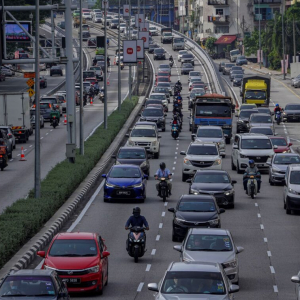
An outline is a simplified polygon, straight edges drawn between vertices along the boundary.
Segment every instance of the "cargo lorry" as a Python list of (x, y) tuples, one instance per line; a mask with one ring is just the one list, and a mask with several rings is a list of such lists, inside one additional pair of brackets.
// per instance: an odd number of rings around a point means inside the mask
[(28, 93), (23, 93), (21, 92), (15, 93), (0, 93), (0, 125), (10, 126), (16, 139), (20, 142), (26, 142), (29, 138), (29, 136), (33, 133), (33, 129), (30, 118), (31, 118), (30, 113), (30, 101)]
[(166, 43), (172, 43), (173, 39), (172, 30), (172, 28), (165, 27), (167, 28), (162, 28), (161, 31), (161, 43), (165, 44)]
[(245, 75), (242, 82), (240, 94), (242, 98), (242, 103), (252, 104), (256, 104), (258, 106), (269, 106), (270, 99), (271, 79), (269, 76), (253, 75), (249, 75), (247, 76)]

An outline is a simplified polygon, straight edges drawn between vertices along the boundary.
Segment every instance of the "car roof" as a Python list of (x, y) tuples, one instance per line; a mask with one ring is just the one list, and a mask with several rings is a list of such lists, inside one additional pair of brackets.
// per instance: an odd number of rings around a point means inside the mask
[(199, 125), (198, 130), (201, 129), (217, 129), (222, 131), (222, 128), (219, 126), (200, 126)]
[(123, 146), (125, 147), (121, 147), (120, 146), (119, 151), (122, 150), (141, 150), (145, 152), (146, 152), (145, 148), (141, 147), (133, 146), (135, 147)]
[[(136, 129), (134, 128), (138, 127), (138, 129), (149, 129), (150, 125), (138, 125), (136, 126), (135, 126), (131, 129)], [(154, 131), (154, 128), (150, 128), (153, 129)], [(153, 127), (155, 126), (150, 126)]]
[(275, 153), (274, 156), (296, 156), (300, 157), (300, 155), (297, 153)]
[(200, 140), (196, 140), (192, 142), (191, 142), (189, 146), (209, 146), (216, 147), (216, 144), (212, 142), (204, 142)]
[(191, 228), (190, 230), (190, 234), (202, 234), (219, 235), (231, 235), (229, 230), (225, 229), (217, 228)]
[(22, 269), (20, 270), (11, 270), (10, 273), (7, 274), (10, 276), (45, 276), (49, 276), (55, 271), (51, 269)]
[(137, 121), (139, 122), (136, 122), (134, 126), (149, 126), (157, 128), (157, 124), (154, 122), (141, 121)]
[(69, 239), (67, 240), (76, 239), (87, 240), (94, 239), (96, 235), (95, 233), (87, 232), (64, 232), (56, 235), (55, 239)]
[(184, 199), (185, 200), (213, 200), (215, 199), (213, 195), (205, 195), (199, 194), (195, 195), (191, 194), (186, 194), (181, 196), (180, 201)]
[[(165, 93), (151, 93), (149, 97), (151, 97), (153, 95), (160, 95), (165, 97)], [(149, 99), (149, 98), (148, 97), (148, 99)]]
[(244, 103), (240, 105), (244, 107), (245, 106), (256, 106), (256, 104), (255, 104)]
[(271, 136), (270, 139), (282, 139), (287, 140), (286, 137), (280, 136)]
[(290, 167), (289, 168), (290, 170), (294, 170), (299, 171), (300, 169), (300, 164), (292, 164), (288, 166)]
[[(258, 110), (256, 108), (253, 108), (253, 109), (243, 109), (243, 112), (253, 112), (253, 111), (255, 112), (258, 113)], [(256, 111), (257, 111), (257, 112)]]
[(197, 170), (195, 174), (196, 176), (196, 174), (200, 174), (202, 175), (208, 173), (224, 174), (228, 175), (228, 172), (224, 170), (214, 169), (205, 170), (203, 169), (199, 169), (201, 170)]
[(123, 167), (130, 168), (134, 168), (139, 169), (141, 168), (137, 165), (129, 164), (122, 164), (120, 165), (113, 165), (112, 168), (125, 168)]
[(211, 272), (220, 272), (220, 265), (216, 263), (208, 262), (172, 262), (169, 267), (168, 270), (169, 271), (177, 271), (182, 272), (186, 271)]
[(263, 134), (257, 133), (244, 133), (240, 135), (242, 139), (250, 139), (254, 138), (261, 139), (269, 139), (269, 137)]

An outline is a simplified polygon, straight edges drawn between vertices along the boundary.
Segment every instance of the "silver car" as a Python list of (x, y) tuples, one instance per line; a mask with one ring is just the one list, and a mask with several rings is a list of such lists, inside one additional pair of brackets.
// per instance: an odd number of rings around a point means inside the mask
[(292, 277), (291, 280), (294, 283), (296, 283), (296, 294), (297, 298), (295, 299), (300, 300), (300, 273), (299, 271), (298, 275)]
[(189, 74), (191, 72), (189, 71), (194, 71), (194, 66), (190, 63), (183, 63), (181, 67), (181, 75), (185, 74)]
[(239, 266), (237, 254), (245, 250), (243, 247), (236, 247), (229, 231), (225, 229), (209, 228), (191, 228), (188, 232), (186, 237), (182, 244), (183, 245), (177, 245), (172, 248), (180, 252), (180, 260), (185, 262), (196, 261), (204, 261), (216, 263), (220, 263), (223, 267), (230, 281), (234, 283), (238, 284), (239, 280)]
[(171, 74), (171, 66), (170, 68), (169, 64), (160, 64), (158, 70), (158, 72), (168, 72), (169, 74), (170, 76)]
[(4, 125), (0, 125), (0, 130), (2, 130), (6, 132), (7, 136), (7, 137), (9, 141), (12, 146), (12, 149), (15, 149), (16, 147), (16, 140), (14, 135), (13, 134), (13, 130), (12, 132), (11, 126), (7, 125), (9, 126)]
[(253, 127), (271, 127), (273, 130), (274, 132), (274, 124), (271, 116), (269, 115), (271, 114), (259, 113), (255, 113), (250, 116), (248, 126), (249, 130)]
[(294, 88), (300, 87), (300, 73), (299, 75), (291, 79), (291, 86), (296, 87)]
[(285, 175), (288, 165), (293, 164), (300, 164), (300, 157), (298, 154), (292, 153), (278, 153), (273, 156), (271, 162), (266, 162), (269, 166), (269, 181), (270, 185), (273, 185), (279, 183), (283, 183)]
[(159, 284), (153, 283), (148, 284), (148, 289), (155, 292), (154, 296), (156, 300), (181, 299), (189, 300), (190, 299), (203, 299), (207, 300), (211, 299), (216, 300), (229, 300), (234, 299), (233, 293), (240, 291), (238, 285), (231, 284), (226, 274), (221, 265), (217, 263), (199, 262), (172, 262), (168, 268)]

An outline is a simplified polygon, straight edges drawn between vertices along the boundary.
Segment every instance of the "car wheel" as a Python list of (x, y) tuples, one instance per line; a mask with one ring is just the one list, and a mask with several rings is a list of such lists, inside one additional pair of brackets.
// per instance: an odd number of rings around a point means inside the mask
[(274, 184), (269, 176), (269, 183), (272, 187)]
[(286, 209), (286, 204), (284, 200), (284, 209)]
[(182, 173), (182, 181), (185, 182), (189, 177), (189, 175), (187, 174)]
[(154, 158), (157, 159), (159, 158), (160, 153), (158, 152), (156, 153), (154, 153)]
[(96, 293), (99, 295), (103, 295), (103, 290), (104, 286), (103, 281), (103, 273), (102, 275), (101, 286), (101, 290), (98, 285), (98, 288), (97, 286)]
[(232, 170), (236, 170), (236, 167), (233, 163), (233, 159), (231, 159), (231, 168)]
[(286, 207), (286, 214), (290, 215), (291, 214), (291, 210)]
[(103, 199), (103, 200), (106, 204), (108, 202), (108, 198), (107, 200), (104, 196)]
[(234, 201), (233, 203), (231, 203), (228, 207), (232, 209), (234, 209), (235, 205)]
[(105, 286), (109, 285), (108, 284), (108, 274), (109, 276), (108, 263), (107, 266), (107, 279), (105, 283)]

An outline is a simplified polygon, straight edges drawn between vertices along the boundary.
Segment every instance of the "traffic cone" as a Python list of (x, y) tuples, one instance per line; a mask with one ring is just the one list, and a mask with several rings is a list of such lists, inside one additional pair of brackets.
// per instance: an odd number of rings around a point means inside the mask
[(93, 98), (91, 96), (90, 101), (90, 105), (93, 105)]
[(107, 80), (107, 84), (109, 87), (110, 83), (109, 80)]
[(64, 117), (64, 125), (67, 125), (67, 118), (65, 114)]
[(21, 147), (21, 157), (19, 161), (26, 161), (23, 147)]

